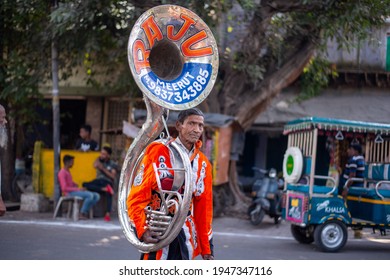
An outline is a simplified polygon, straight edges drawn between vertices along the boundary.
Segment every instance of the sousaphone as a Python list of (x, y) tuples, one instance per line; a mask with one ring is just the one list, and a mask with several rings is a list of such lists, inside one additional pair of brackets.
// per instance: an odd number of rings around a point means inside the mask
[[(209, 94), (216, 80), (218, 69), (218, 53), (216, 41), (207, 25), (193, 12), (185, 8), (174, 5), (161, 5), (148, 10), (137, 20), (130, 34), (128, 45), (128, 55), (129, 65), (133, 76), (143, 95), (147, 110), (147, 119), (127, 152), (121, 172), (119, 186), (118, 209), (121, 226), (128, 241), (140, 251), (146, 253), (156, 251), (170, 244), (179, 233), (185, 221), (190, 206), (192, 195), (192, 178), (191, 165), (188, 156), (175, 142), (169, 141), (169, 135), (166, 122), (170, 110), (180, 111), (194, 107), (201, 103)], [(144, 210), (147, 216), (147, 222), (145, 226), (152, 230), (161, 232), (161, 237), (158, 243), (146, 243), (139, 240), (128, 214), (126, 201), (132, 187), (146, 148), (152, 141), (158, 141), (166, 145), (170, 152), (174, 177), (172, 190), (166, 191), (161, 188), (158, 178), (158, 171), (155, 166), (156, 179), (163, 202), (160, 211), (153, 211), (148, 208)], [(175, 213), (173, 217), (168, 215), (169, 207), (175, 207)], [(179, 193), (178, 189), (184, 182), (184, 193)], [(162, 132), (165, 127), (167, 137), (163, 137)], [(160, 140), (154, 140), (160, 135)]]

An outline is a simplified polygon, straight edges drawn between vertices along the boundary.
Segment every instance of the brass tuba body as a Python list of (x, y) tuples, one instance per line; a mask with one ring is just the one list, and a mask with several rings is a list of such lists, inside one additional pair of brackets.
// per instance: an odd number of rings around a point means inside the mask
[[(179, 233), (185, 221), (190, 206), (192, 195), (192, 178), (191, 165), (188, 156), (175, 142), (170, 141), (166, 121), (170, 110), (180, 111), (194, 107), (201, 103), (209, 94), (215, 82), (218, 70), (218, 52), (216, 42), (209, 28), (198, 16), (188, 9), (174, 5), (161, 5), (148, 10), (137, 20), (130, 34), (128, 45), (128, 55), (129, 65), (133, 76), (143, 95), (147, 110), (147, 119), (128, 150), (122, 167), (119, 184), (118, 211), (120, 223), (127, 240), (141, 252), (151, 252), (156, 251), (170, 244)], [(161, 240), (157, 243), (146, 243), (139, 240), (128, 214), (127, 199), (135, 179), (136, 173), (143, 158), (146, 147), (154, 141), (158, 141), (168, 146), (174, 171), (173, 187), (171, 191), (162, 190), (158, 178), (158, 170), (155, 166), (156, 179), (163, 202), (160, 211), (144, 210), (147, 216), (148, 228), (161, 232)], [(171, 217), (167, 215), (168, 208), (175, 206), (175, 215)], [(184, 194), (179, 194), (176, 190), (184, 184)], [(165, 127), (168, 137), (164, 138), (162, 132)], [(160, 136), (160, 140), (154, 140)]]

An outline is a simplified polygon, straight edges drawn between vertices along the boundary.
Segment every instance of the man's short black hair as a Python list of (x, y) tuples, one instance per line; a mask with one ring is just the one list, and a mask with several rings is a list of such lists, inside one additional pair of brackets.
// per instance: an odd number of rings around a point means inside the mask
[(201, 116), (204, 118), (204, 114), (203, 113), (200, 109), (196, 108), (189, 108), (191, 109), (184, 110), (179, 113), (177, 121), (181, 122), (179, 123), (184, 123), (185, 119), (190, 116), (192, 115), (196, 115)]
[(92, 131), (92, 129), (91, 125), (87, 124), (85, 124), (80, 127), (81, 128), (85, 130), (85, 131), (89, 132), (90, 135)]
[(362, 153), (362, 148), (360, 144), (350, 144), (350, 148), (354, 149), (356, 151), (360, 154)]
[(75, 156), (72, 156), (67, 154), (65, 155), (64, 155), (63, 159), (63, 163), (66, 164), (75, 158), (73, 157)]
[(106, 146), (105, 146), (101, 149), (105, 150), (110, 156), (112, 153), (112, 149), (110, 147)]

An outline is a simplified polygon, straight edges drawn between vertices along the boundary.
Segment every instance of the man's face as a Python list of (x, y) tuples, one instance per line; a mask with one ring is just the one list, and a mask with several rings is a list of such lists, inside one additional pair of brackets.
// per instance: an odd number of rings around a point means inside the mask
[(195, 115), (191, 115), (187, 117), (183, 123), (177, 122), (176, 127), (177, 130), (179, 134), (180, 139), (183, 143), (184, 144), (191, 144), (191, 145), (195, 144), (202, 134), (204, 129), (204, 118), (201, 116)]
[(100, 158), (101, 160), (106, 161), (110, 159), (110, 155), (107, 151), (103, 149), (102, 151), (101, 149)]
[(356, 151), (351, 147), (349, 147), (347, 151), (348, 157), (351, 157), (355, 155), (356, 153)]
[(89, 133), (88, 131), (83, 128), (82, 129), (81, 127), (80, 132), (79, 134), (82, 139), (86, 139), (88, 137)]

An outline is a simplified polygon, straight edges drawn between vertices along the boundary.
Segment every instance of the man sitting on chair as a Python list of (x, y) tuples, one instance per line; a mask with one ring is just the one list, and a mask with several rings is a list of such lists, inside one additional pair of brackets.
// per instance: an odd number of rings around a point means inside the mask
[(88, 218), (88, 214), (90, 209), (99, 201), (100, 197), (99, 193), (89, 191), (84, 188), (79, 188), (77, 184), (73, 180), (71, 175), (70, 170), (74, 163), (74, 157), (66, 154), (63, 158), (63, 164), (64, 164), (63, 168), (59, 171), (58, 176), (59, 183), (61, 188), (62, 195), (67, 196), (75, 197), (79, 197), (83, 198), (83, 204), (80, 211), (79, 219), (84, 220)]

